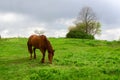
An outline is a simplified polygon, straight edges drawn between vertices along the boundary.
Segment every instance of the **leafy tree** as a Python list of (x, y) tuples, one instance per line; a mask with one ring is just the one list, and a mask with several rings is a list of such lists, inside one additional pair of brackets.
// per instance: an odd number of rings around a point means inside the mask
[[(83, 7), (80, 12), (75, 22), (75, 26), (73, 28), (71, 27), (70, 26), (69, 31), (67, 35), (66, 36), (67, 38), (69, 36), (67, 36), (70, 32), (70, 35), (72, 33), (73, 34), (73, 29), (75, 33), (76, 30), (77, 33), (79, 32), (78, 31), (83, 34), (79, 35), (81, 36), (87, 36), (89, 39), (88, 35), (93, 37), (93, 39), (96, 34), (100, 34), (101, 31), (100, 28), (101, 27), (100, 22), (97, 21), (97, 18), (95, 14), (92, 9), (93, 8), (87, 7)], [(74, 33), (74, 34), (78, 35), (78, 34)], [(84, 35), (85, 34), (87, 35)]]

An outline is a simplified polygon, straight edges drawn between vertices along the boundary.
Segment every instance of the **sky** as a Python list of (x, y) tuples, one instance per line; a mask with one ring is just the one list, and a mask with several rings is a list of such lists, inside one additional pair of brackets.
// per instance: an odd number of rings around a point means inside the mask
[(44, 34), (49, 37), (65, 37), (68, 30), (69, 26), (74, 25), (74, 21), (75, 21), (79, 13), (83, 7), (91, 7), (95, 13), (98, 18), (98, 19), (101, 24), (101, 31), (102, 29), (101, 35), (97, 36), (96, 34), (96, 39), (105, 40), (119, 40), (120, 38), (120, 0), (0, 0), (0, 35), (3, 37), (28, 37), (33, 34), (36, 30), (40, 31), (44, 31)]

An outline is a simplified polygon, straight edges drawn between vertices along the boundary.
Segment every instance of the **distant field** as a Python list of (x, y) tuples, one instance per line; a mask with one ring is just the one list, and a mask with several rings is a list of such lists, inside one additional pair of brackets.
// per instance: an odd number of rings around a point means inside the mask
[(46, 54), (46, 61), (44, 64), (40, 63), (41, 55), (40, 51), (38, 49), (37, 52), (37, 59), (35, 60), (29, 60), (29, 54), (27, 50), (27, 44), (26, 46), (27, 39), (25, 38), (11, 38), (7, 39), (0, 39), (0, 80), (120, 80), (120, 41), (116, 41), (108, 42), (110, 41), (91, 40), (74, 39), (56, 38), (49, 38), (55, 50), (55, 56), (54, 54), (53, 64), (49, 64), (48, 62), (47, 53)]

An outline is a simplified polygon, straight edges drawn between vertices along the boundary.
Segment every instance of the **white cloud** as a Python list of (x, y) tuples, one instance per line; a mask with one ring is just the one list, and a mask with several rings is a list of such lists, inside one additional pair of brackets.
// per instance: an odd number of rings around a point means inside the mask
[(34, 31), (37, 30), (44, 30), (45, 32), (46, 28), (45, 30), (46, 26), (46, 23), (36, 21), (33, 17), (23, 14), (20, 14), (11, 12), (8, 12), (4, 13), (0, 13), (0, 35), (3, 37), (16, 37), (21, 36), (28, 37), (30, 34), (34, 34)]
[(101, 36), (96, 36), (97, 39), (106, 40), (110, 40), (110, 41), (114, 40), (118, 40), (120, 37), (120, 28), (116, 28), (118, 29), (108, 29), (104, 31), (103, 29)]
[(6, 29), (2, 31), (1, 30), (1, 34), (3, 38), (10, 37), (14, 37), (19, 35), (14, 34), (10, 34), (10, 30)]
[(65, 37), (66, 33), (66, 30), (62, 29), (64, 30), (61, 30), (55, 31), (55, 37)]
[(61, 37), (65, 37), (66, 36), (66, 32), (68, 32), (64, 29), (59, 29), (61, 30), (49, 30), (51, 31), (47, 30), (45, 34), (46, 35), (49, 37), (58, 37), (56, 38)]
[(7, 36), (9, 31), (7, 30), (3, 30), (1, 33), (2, 36), (6, 37)]
[(0, 13), (0, 22), (7, 23), (13, 23), (23, 21), (27, 16), (24, 15), (11, 12), (6, 12), (8, 13)]
[[(38, 27), (34, 27), (34, 26), (29, 27), (26, 29), (28, 31), (26, 32), (28, 34), (30, 35), (30, 34), (35, 34), (36, 29), (37, 31), (43, 31), (46, 32), (45, 26), (38, 26)], [(28, 33), (27, 32), (28, 32)]]
[(56, 21), (57, 24), (61, 24), (69, 27), (70, 26), (75, 24), (73, 23), (75, 20), (75, 18), (68, 19), (62, 18), (58, 19)]
[(113, 6), (120, 7), (120, 1), (118, 0), (105, 0), (105, 2), (112, 6), (113, 8)]

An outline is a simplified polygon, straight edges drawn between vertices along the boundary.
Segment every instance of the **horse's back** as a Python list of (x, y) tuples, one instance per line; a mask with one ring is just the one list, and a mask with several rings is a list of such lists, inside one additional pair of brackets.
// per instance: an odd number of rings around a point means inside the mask
[(42, 47), (46, 46), (45, 43), (46, 45), (46, 40), (47, 40), (46, 36), (42, 35), (41, 36), (35, 35), (31, 35), (29, 38), (28, 43), (36, 48), (40, 48), (42, 45)]

